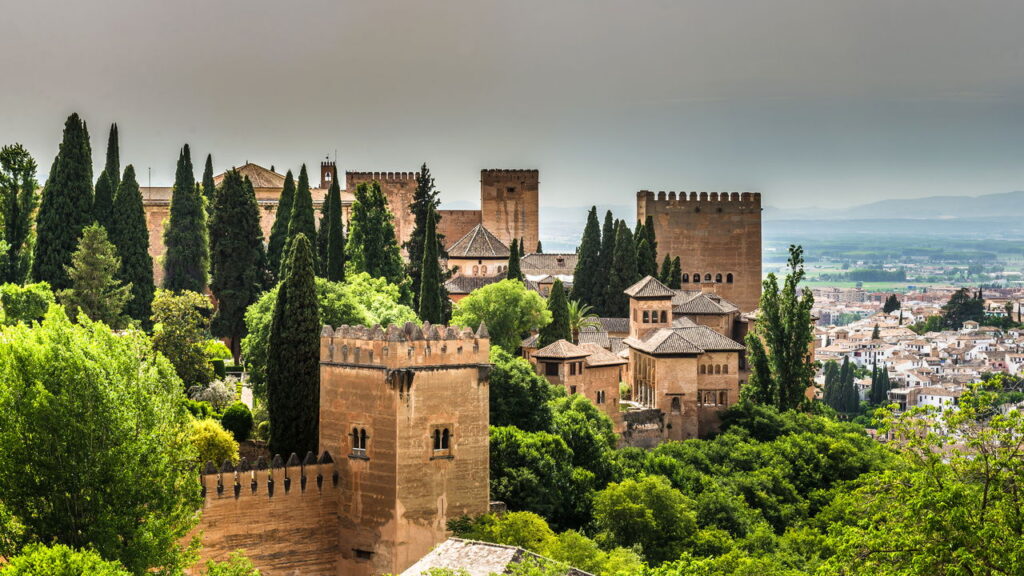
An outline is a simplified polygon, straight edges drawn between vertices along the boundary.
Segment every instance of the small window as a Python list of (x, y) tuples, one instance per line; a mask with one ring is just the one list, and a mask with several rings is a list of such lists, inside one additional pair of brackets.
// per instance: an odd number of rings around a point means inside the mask
[(681, 281), (681, 282), (685, 283), (688, 283), (689, 281), (689, 274), (682, 274)]
[(367, 455), (367, 441), (368, 437), (365, 428), (360, 428), (354, 427), (351, 432), (352, 448), (352, 452), (351, 456), (365, 458)]
[(693, 276), (693, 283), (699, 283), (701, 278), (701, 277), (700, 273), (694, 273)]
[(325, 181), (326, 181), (330, 182), (332, 179), (332, 175), (330, 171), (329, 171), (325, 173), (324, 177)]
[(360, 549), (353, 549), (354, 554), (356, 559), (361, 560), (369, 560), (373, 558), (373, 553), (374, 552)]
[(732, 273), (728, 273), (726, 276), (726, 282), (731, 284), (734, 280), (733, 275)]
[(701, 364), (699, 368), (699, 374), (706, 374), (706, 369), (707, 371), (706, 365)]
[(450, 452), (450, 444), (451, 434), (448, 427), (435, 427), (432, 434), (433, 444), (433, 450), (435, 453), (440, 452)]
[(706, 273), (704, 279), (705, 282), (711, 282), (711, 275), (710, 273)]
[(506, 190), (507, 193), (511, 194), (516, 192), (516, 188), (514, 187), (507, 187)]
[(645, 323), (650, 323), (649, 311), (643, 311), (643, 318), (642, 322)]
[(667, 311), (662, 310), (660, 314), (660, 322), (663, 323), (667, 323)]
[(551, 362), (544, 363), (545, 367), (545, 376), (559, 376), (559, 364)]
[(681, 414), (681, 405), (679, 397), (673, 397), (671, 404), (671, 413), (676, 415)]
[(472, 272), (473, 272), (474, 277), (475, 276), (479, 274), (479, 266), (475, 265), (474, 264)]
[(576, 363), (570, 363), (569, 366), (569, 372), (570, 376), (576, 375)]
[(723, 279), (722, 274), (718, 273), (720, 274), (716, 274), (715, 281), (717, 283), (721, 283)]
[(715, 365), (714, 368), (714, 372), (716, 375), (720, 375), (721, 373), (721, 365)]
[(723, 405), (721, 406), (727, 405), (728, 401), (728, 391), (719, 391), (718, 394), (719, 398), (718, 399), (718, 405)]
[(570, 393), (571, 395), (575, 395), (577, 390), (577, 388), (575, 385), (571, 385), (573, 386), (570, 386)]
[(481, 273), (482, 275), (486, 275), (487, 273), (487, 267), (488, 266), (485, 265), (481, 266)]
[(729, 374), (729, 369), (728, 364), (724, 364), (726, 365), (722, 365), (722, 374), (726, 374), (725, 375)]
[(597, 391), (596, 396), (596, 403), (599, 404), (604, 404), (605, 402), (606, 397), (605, 395), (605, 391)]

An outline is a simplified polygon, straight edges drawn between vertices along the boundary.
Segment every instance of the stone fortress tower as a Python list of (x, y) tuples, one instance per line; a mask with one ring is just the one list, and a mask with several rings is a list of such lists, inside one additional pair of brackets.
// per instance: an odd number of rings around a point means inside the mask
[(759, 304), (762, 276), (761, 195), (757, 193), (657, 192), (642, 190), (637, 193), (637, 219), (644, 222), (647, 216), (653, 217), (658, 246), (658, 262), (667, 255), (680, 257), (684, 289), (699, 289), (703, 283), (714, 283), (713, 291), (745, 312), (753, 311)]
[(482, 224), (507, 246), (514, 240), (522, 239), (526, 254), (535, 251), (539, 240), (538, 220), (539, 216), (539, 170), (495, 170), (481, 170), (481, 202)]

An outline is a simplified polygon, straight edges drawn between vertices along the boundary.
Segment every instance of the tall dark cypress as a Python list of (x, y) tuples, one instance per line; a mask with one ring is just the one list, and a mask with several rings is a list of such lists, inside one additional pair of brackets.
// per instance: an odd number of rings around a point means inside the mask
[[(605, 215), (602, 228), (600, 258), (599, 278), (607, 279), (610, 272), (614, 251), (616, 231), (614, 218), (610, 209)], [(605, 311), (605, 303), (604, 284), (602, 283), (599, 290), (595, 289), (595, 301), (592, 305), (598, 315), (607, 315)]]
[(592, 306), (599, 300), (596, 295), (602, 286), (602, 278), (600, 274), (600, 252), (601, 248), (600, 227), (597, 216), (596, 207), (592, 207), (589, 212), (580, 245), (577, 252), (577, 262), (573, 278), (573, 298)]
[(103, 170), (97, 180), (94, 192), (93, 215), (93, 220), (109, 231), (111, 227), (112, 207), (116, 190), (106, 171), (107, 170)]
[(210, 288), (217, 300), (217, 308), (211, 324), (213, 335), (230, 338), (232, 352), (237, 360), (241, 340), (246, 334), (244, 315), (247, 308), (260, 297), (266, 259), (263, 246), (259, 210), (252, 184), (248, 178), (243, 179), (237, 170), (231, 170), (224, 177), (221, 188), (216, 195), (210, 228), (211, 254), (211, 281)]
[(623, 291), (639, 279), (637, 267), (636, 252), (632, 233), (627, 225), (623, 221), (618, 221), (614, 251), (605, 291), (605, 314), (611, 317), (624, 317), (628, 315), (628, 300)]
[(301, 233), (292, 239), (284, 268), (285, 276), (279, 288), (272, 318), (267, 361), (267, 385), (268, 409), (271, 431), (270, 452), (282, 454), (316, 452), (318, 448), (320, 326), (312, 247), (305, 235)]
[(203, 205), (202, 193), (195, 181), (189, 147), (186, 143), (180, 152), (172, 195), (169, 220), (164, 232), (165, 254), (163, 288), (173, 291), (191, 291), (201, 293), (206, 289), (209, 260), (208, 234), (205, 209)]
[(547, 306), (552, 315), (552, 321), (540, 330), (540, 346), (545, 346), (562, 339), (572, 342), (572, 333), (569, 320), (568, 300), (561, 280), (556, 279), (547, 300)]
[(434, 211), (428, 211), (424, 234), (423, 254), (420, 267), (421, 275), (421, 287), (418, 304), (418, 314), (421, 320), (437, 324), (445, 322), (442, 289), (443, 277), (438, 252), (438, 243), (436, 239), (436, 225)]
[(514, 279), (522, 281), (524, 279), (521, 269), (521, 264), (520, 260), (521, 256), (520, 247), (520, 242), (514, 238), (510, 247), (510, 252), (506, 276), (507, 279)]
[(113, 202), (109, 238), (116, 248), (121, 261), (118, 279), (126, 284), (131, 284), (131, 296), (124, 309), (125, 313), (145, 326), (149, 324), (152, 314), (151, 306), (155, 291), (152, 259), (149, 253), (149, 237), (142, 197), (133, 166), (128, 164)]
[(6, 244), (6, 250), (0, 252), (0, 284), (7, 283), (23, 284), (27, 279), (31, 262), (30, 245), (31, 234), (38, 200), (36, 176), (36, 162), (21, 143), (0, 147), (0, 172), (4, 173), (0, 184), (0, 236)]
[(284, 249), (288, 234), (288, 229), (295, 192), (295, 182), (291, 171), (289, 170), (286, 175), (283, 187), (278, 204), (274, 222), (272, 226), (267, 248), (269, 269), (276, 276), (280, 272)]
[(667, 253), (662, 262), (660, 270), (657, 277), (664, 284), (668, 286), (671, 280), (672, 259)]
[(634, 235), (634, 239), (637, 255), (637, 268), (640, 277), (651, 276), (657, 276), (658, 272), (657, 255), (656, 246), (652, 246), (649, 233), (646, 225), (638, 221)]
[(285, 243), (285, 252), (290, 252), (290, 242), (299, 234), (304, 234), (314, 249), (313, 253), (314, 271), (319, 269), (315, 248), (317, 239), (314, 211), (307, 170), (304, 163), (301, 168), (293, 201), (288, 227), (287, 239)]
[(202, 180), (202, 190), (206, 205), (208, 220), (212, 215), (213, 206), (215, 202), (216, 188), (213, 171), (212, 160), (212, 155), (208, 154), (205, 164)]
[[(331, 282), (343, 282), (345, 278), (345, 243), (346, 243), (342, 218), (340, 187), (337, 176), (332, 181), (325, 204), (329, 207), (325, 214), (326, 222), (321, 224), (320, 237), (326, 238), (326, 249), (323, 262), (325, 277)], [(323, 228), (326, 223), (326, 230)]]
[(653, 216), (647, 214), (644, 225), (644, 229), (647, 241), (653, 254), (655, 261), (658, 253), (658, 246)]
[(677, 255), (672, 261), (669, 281), (667, 284), (669, 288), (676, 289), (680, 289), (682, 286), (682, 282), (681, 263), (680, 259)]
[(66, 268), (71, 265), (71, 258), (76, 249), (84, 228), (92, 222), (93, 216), (92, 166), (91, 151), (87, 127), (76, 112), (68, 118), (65, 124), (63, 139), (44, 188), (36, 223), (36, 238), (32, 268), (32, 278), (36, 281), (47, 281), (55, 291), (70, 288), (71, 284)]
[(355, 199), (352, 206), (347, 247), (348, 258), (353, 269), (360, 272), (366, 272), (373, 277), (384, 278), (401, 288), (403, 303), (415, 305), (411, 298), (411, 292), (394, 229), (393, 216), (378, 182), (360, 183), (355, 193)]
[(440, 220), (440, 216), (437, 212), (439, 205), (439, 191), (435, 189), (435, 182), (425, 162), (416, 177), (417, 183), (412, 202), (408, 207), (414, 217), (414, 227), (409, 239), (403, 246), (406, 250), (409, 262), (407, 268), (412, 292), (418, 303), (421, 283), (421, 265), (425, 248), (426, 227), (428, 216), (432, 213), (435, 220), (436, 254), (442, 258), (446, 257), (444, 246), (444, 236), (436, 233), (436, 227)]
[(117, 123), (111, 125), (108, 139), (104, 170), (111, 182), (113, 194), (115, 194), (120, 184), (121, 177), (121, 173), (119, 157), (119, 137)]

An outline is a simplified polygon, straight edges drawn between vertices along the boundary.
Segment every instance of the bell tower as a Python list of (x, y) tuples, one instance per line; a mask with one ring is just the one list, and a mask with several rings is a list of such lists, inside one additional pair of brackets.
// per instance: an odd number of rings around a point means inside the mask
[(320, 189), (328, 189), (337, 177), (336, 163), (333, 161), (325, 160), (321, 162), (321, 172)]

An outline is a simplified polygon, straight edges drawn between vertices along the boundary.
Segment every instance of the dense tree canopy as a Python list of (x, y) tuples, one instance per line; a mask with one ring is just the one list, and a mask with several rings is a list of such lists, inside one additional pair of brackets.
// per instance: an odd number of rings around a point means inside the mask
[(457, 303), (451, 321), (453, 325), (470, 327), (477, 329), (481, 323), (486, 324), (492, 343), (510, 351), (519, 350), (522, 338), (532, 331), (541, 329), (551, 322), (551, 314), (547, 309), (544, 299), (537, 293), (526, 288), (521, 281), (506, 279), (475, 290)]
[[(285, 260), (290, 251), (291, 242), (300, 234), (304, 235), (313, 247), (317, 244), (317, 236), (313, 203), (307, 170), (304, 163), (301, 168), (292, 203), (291, 212), (288, 225), (287, 239), (284, 244), (281, 259)], [(314, 250), (313, 255), (314, 268), (319, 270), (317, 255)], [(280, 271), (280, 279), (284, 280), (284, 266)]]
[(158, 290), (152, 302), (153, 347), (170, 361), (179, 377), (184, 383), (186, 389), (193, 386), (205, 386), (213, 380), (213, 370), (205, 352), (205, 343), (208, 339), (211, 308), (209, 300), (201, 294), (185, 291), (176, 293), (166, 290)]
[(537, 373), (527, 360), (510, 354), (497, 345), (492, 345), (490, 349), (490, 360), (493, 366), (489, 378), (490, 406), (490, 422), (493, 427), (514, 426), (527, 432), (542, 431), (550, 431), (552, 424), (552, 411), (548, 401), (565, 394), (563, 389), (550, 384), (547, 379)]
[(21, 144), (14, 144), (0, 149), (0, 221), (3, 227), (0, 231), (0, 239), (3, 243), (0, 250), (0, 283), (21, 283), (26, 281), (30, 269), (32, 250), (32, 227), (34, 220), (34, 212), (38, 203), (37, 184), (35, 177), (37, 166), (33, 158)]
[(632, 232), (624, 222), (619, 221), (616, 226), (616, 233), (613, 253), (604, 285), (604, 291), (603, 314), (611, 317), (626, 317), (628, 313), (628, 298), (624, 295), (624, 290), (639, 280), (636, 249)]
[(366, 272), (373, 277), (385, 278), (390, 283), (400, 286), (403, 292), (403, 302), (412, 303), (405, 268), (395, 234), (393, 216), (378, 182), (361, 183), (356, 190), (351, 212), (347, 250), (349, 259), (348, 264), (354, 272)]
[(423, 254), (419, 269), (421, 277), (421, 284), (419, 288), (418, 313), (422, 320), (437, 324), (443, 323), (445, 319), (445, 312), (443, 283), (436, 231), (435, 212), (431, 210), (427, 217)]
[(417, 183), (409, 209), (413, 215), (414, 227), (409, 239), (404, 245), (408, 258), (407, 272), (410, 279), (411, 291), (415, 302), (420, 302), (421, 278), (423, 271), (422, 264), (424, 260), (424, 254), (430, 246), (427, 240), (428, 219), (432, 216), (434, 220), (435, 237), (433, 244), (434, 253), (439, 257), (446, 257), (444, 246), (444, 236), (436, 232), (440, 219), (438, 212), (440, 191), (435, 188), (435, 182), (425, 162), (416, 177)]
[(118, 562), (105, 560), (93, 550), (76, 550), (62, 544), (47, 546), (33, 544), (26, 547), (19, 555), (9, 559), (7, 563), (0, 568), (0, 573), (4, 576), (130, 576), (129, 572)]
[(971, 294), (967, 288), (961, 288), (951, 296), (949, 300), (943, 307), (942, 323), (946, 329), (959, 330), (967, 320), (981, 323), (984, 318), (984, 301), (980, 294)]
[(321, 223), (320, 237), (323, 238), (324, 252), (321, 261), (324, 277), (331, 282), (342, 282), (345, 278), (346, 248), (339, 182), (336, 176), (332, 181), (325, 203), (324, 218)]

